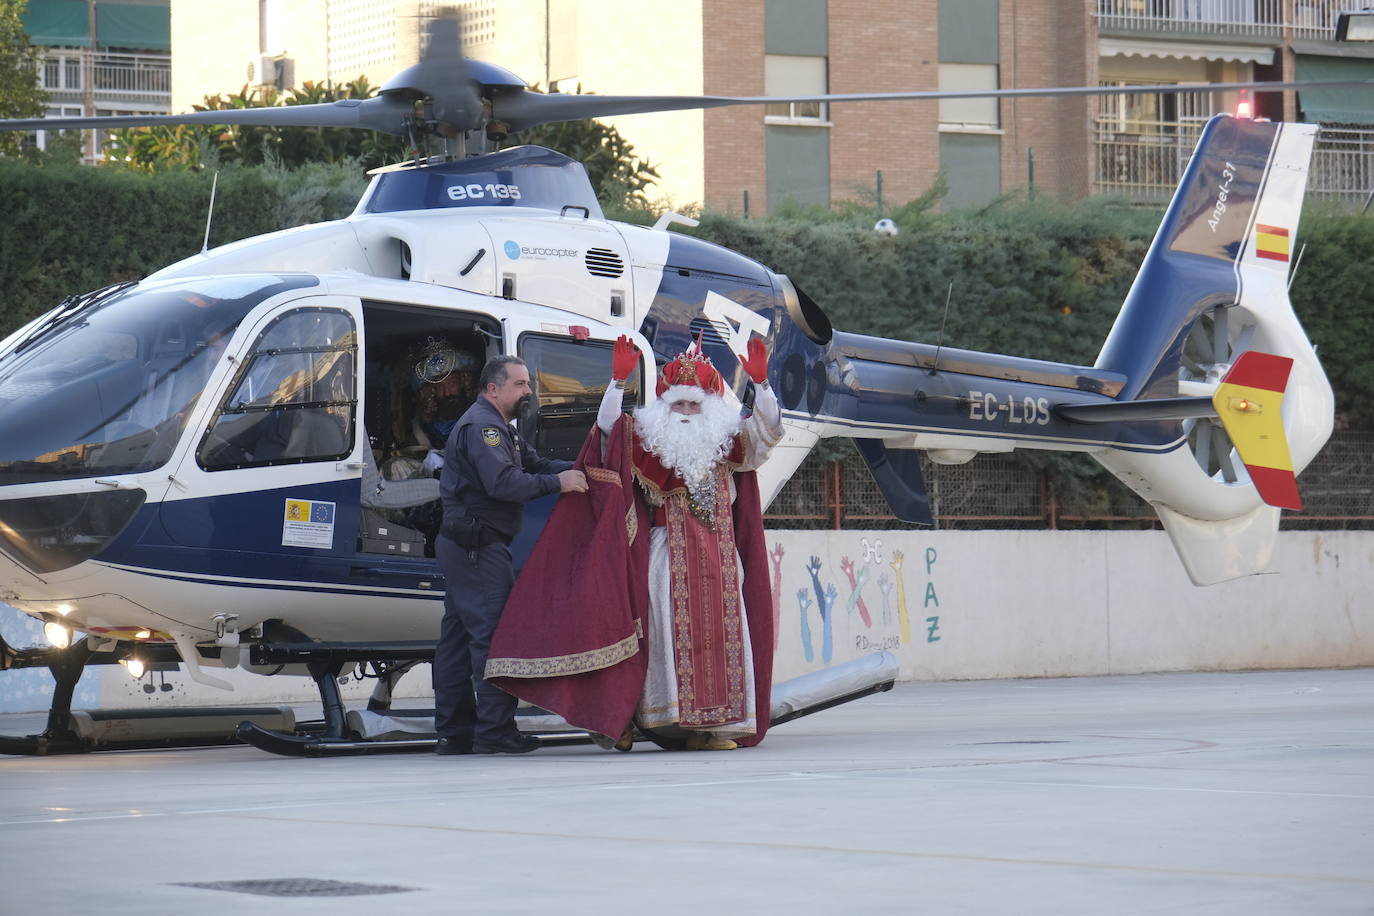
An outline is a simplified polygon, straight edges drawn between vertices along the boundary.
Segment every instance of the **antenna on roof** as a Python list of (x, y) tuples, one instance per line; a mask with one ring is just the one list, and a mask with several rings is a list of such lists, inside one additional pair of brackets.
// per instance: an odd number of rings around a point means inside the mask
[(952, 296), (953, 280), (951, 280), (948, 287), (943, 319), (934, 358), (934, 362), (930, 370), (929, 374), (934, 375), (938, 372), (938, 368), (940, 352), (943, 344), (947, 322), (950, 303)]
[(217, 187), (218, 171), (213, 175), (211, 195), (207, 215), (206, 227), (201, 254), (207, 253), (215, 202)]

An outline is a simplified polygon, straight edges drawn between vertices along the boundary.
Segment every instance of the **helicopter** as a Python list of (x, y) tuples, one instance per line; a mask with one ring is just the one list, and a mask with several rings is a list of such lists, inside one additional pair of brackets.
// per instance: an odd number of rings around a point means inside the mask
[[(445, 153), (379, 168), (351, 216), (207, 249), (136, 281), (69, 298), (0, 342), (0, 599), (43, 621), (53, 647), (20, 649), (0, 642), (0, 669), (47, 666), (57, 683), (44, 733), (0, 738), (0, 753), (41, 754), (92, 750), (72, 724), (72, 690), (88, 664), (181, 665), (195, 682), (229, 689), (215, 668), (313, 677), (326, 719), (314, 730), (243, 722), (237, 737), (271, 752), (314, 755), (419, 747), (426, 739), (372, 737), (343, 706), (336, 681), (347, 665), (369, 666), (379, 680), (368, 711), (387, 714), (396, 680), (434, 654), (445, 584), (432, 552), (438, 484), (424, 473), (420, 392), (461, 399), (465, 368), (508, 353), (528, 362), (536, 396), (519, 429), (541, 454), (573, 457), (595, 419), (618, 336), (630, 337), (643, 360), (626, 389), (627, 410), (652, 399), (655, 368), (697, 341), (746, 411), (753, 393), (736, 357), (753, 337), (764, 340), (787, 434), (759, 474), (765, 506), (823, 437), (852, 438), (899, 519), (932, 524), (918, 455), (948, 465), (1017, 447), (1089, 453), (1155, 508), (1191, 579), (1200, 586), (1270, 569), (1281, 508), (1299, 508), (1296, 478), (1329, 438), (1335, 413), (1332, 389), (1287, 297), (1287, 280), (1316, 126), (1219, 114), (1208, 123), (1094, 366), (1078, 366), (842, 332), (791, 279), (731, 250), (670, 230), (686, 218), (667, 212), (652, 228), (607, 221), (580, 163), (546, 148), (492, 146), (510, 133), (553, 120), (775, 101), (771, 98), (562, 95), (535, 92), (511, 72), (461, 55), (455, 18), (438, 18), (420, 62), (385, 82), (376, 98), (313, 105), (169, 115), (5, 121), (4, 129), (216, 123), (359, 127), (445, 143)], [(774, 723), (890, 687), (896, 670), (881, 664), (843, 673), (820, 699), (774, 717)], [(1163, 91), (1155, 86), (811, 96), (788, 102)], [(554, 497), (531, 505), (514, 554), (527, 554)]]

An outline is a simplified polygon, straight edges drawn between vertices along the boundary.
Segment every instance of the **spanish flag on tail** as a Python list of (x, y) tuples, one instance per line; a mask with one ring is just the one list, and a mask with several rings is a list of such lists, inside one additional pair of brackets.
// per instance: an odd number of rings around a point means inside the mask
[(1270, 505), (1295, 510), (1302, 509), (1280, 411), (1283, 395), (1293, 362), (1291, 358), (1249, 350), (1238, 359), (1224, 378), (1212, 398), (1214, 407), (1262, 499)]

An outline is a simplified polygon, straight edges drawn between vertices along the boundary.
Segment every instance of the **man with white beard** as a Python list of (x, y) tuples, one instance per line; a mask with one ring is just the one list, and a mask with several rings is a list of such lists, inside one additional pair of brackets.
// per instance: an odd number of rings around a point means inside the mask
[(575, 466), (585, 471), (591, 491), (584, 497), (563, 497), (511, 596), (494, 641), (486, 675), (502, 688), (629, 749), (631, 720), (663, 746), (722, 751), (760, 742), (768, 726), (773, 640), (768, 568), (756, 471), (782, 436), (780, 409), (767, 381), (767, 356), (762, 340), (751, 340), (741, 364), (755, 384), (754, 410), (746, 418), (724, 397), (724, 380), (696, 345), (665, 366), (656, 385), (658, 399), (627, 417), (620, 412), (625, 382), (639, 362), (639, 352), (625, 336), (616, 342), (612, 382), (603, 398), (596, 425)]

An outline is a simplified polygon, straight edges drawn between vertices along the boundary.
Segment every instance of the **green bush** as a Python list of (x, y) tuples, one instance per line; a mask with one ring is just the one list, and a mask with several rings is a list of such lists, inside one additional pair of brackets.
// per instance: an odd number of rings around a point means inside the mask
[[(853, 203), (829, 212), (787, 208), (773, 218), (749, 221), (707, 212), (695, 233), (786, 273), (824, 308), (842, 330), (1078, 364), (1092, 364), (1152, 237), (1160, 213), (1101, 200), (1065, 204), (1007, 196), (979, 210), (938, 214), (939, 187), (924, 197), (885, 212)], [(172, 168), (154, 177), (128, 170), (0, 159), (0, 335), (52, 306), (67, 295), (142, 276), (201, 249), (212, 174)], [(1310, 207), (1299, 242), (1307, 245), (1292, 291), (1295, 306), (1335, 386), (1342, 422), (1365, 426), (1373, 420), (1374, 369), (1365, 355), (1374, 331), (1374, 258), (1374, 217)], [(211, 246), (287, 227), (346, 216), (367, 182), (356, 162), (345, 161), (293, 169), (225, 164), (220, 173)], [(652, 211), (633, 201), (609, 211), (640, 223), (652, 219)], [(897, 220), (902, 232), (892, 238), (871, 231), (881, 214)], [(952, 282), (947, 320), (944, 304)]]

